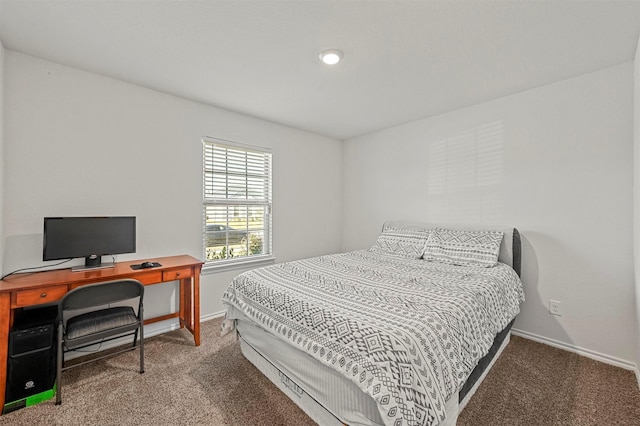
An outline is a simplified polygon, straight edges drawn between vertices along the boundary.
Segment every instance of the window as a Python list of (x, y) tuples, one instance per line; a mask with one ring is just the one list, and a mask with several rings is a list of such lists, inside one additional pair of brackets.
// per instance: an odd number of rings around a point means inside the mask
[(206, 137), (203, 141), (203, 214), (204, 222), (203, 237), (205, 262), (210, 264), (239, 262), (271, 255), (271, 223), (272, 198), (271, 185), (272, 179), (271, 154), (268, 150)]

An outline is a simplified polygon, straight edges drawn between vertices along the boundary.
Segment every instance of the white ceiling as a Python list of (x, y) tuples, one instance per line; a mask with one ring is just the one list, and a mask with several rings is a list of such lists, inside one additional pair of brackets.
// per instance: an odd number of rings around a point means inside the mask
[[(1, 0), (0, 38), (5, 47), (149, 88), (339, 139), (345, 139), (402, 123), (450, 111), (628, 61), (633, 60), (640, 31), (640, 1), (318, 1), (215, 1), (143, 1), (57, 0), (51, 1)], [(319, 63), (318, 52), (329, 47), (344, 50), (344, 61), (334, 68)]]

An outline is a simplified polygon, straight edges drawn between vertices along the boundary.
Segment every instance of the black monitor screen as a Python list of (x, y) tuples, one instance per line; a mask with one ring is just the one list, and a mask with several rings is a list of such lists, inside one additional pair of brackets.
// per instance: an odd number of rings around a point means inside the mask
[(83, 257), (88, 258), (93, 256), (110, 255), (128, 253), (134, 253), (136, 249), (136, 217), (113, 216), (115, 217), (50, 217), (44, 218), (43, 254), (43, 261)]

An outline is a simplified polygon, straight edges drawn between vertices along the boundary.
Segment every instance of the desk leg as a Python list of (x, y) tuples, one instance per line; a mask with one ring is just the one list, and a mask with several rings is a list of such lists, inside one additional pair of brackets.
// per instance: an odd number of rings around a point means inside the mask
[(180, 324), (188, 329), (193, 334), (196, 347), (200, 345), (200, 306), (199, 283), (199, 274), (194, 274), (193, 277), (180, 280)]
[(11, 312), (10, 307), (10, 293), (2, 293), (0, 296), (0, 414), (4, 408), (5, 400), (6, 385), (7, 373), (8, 349), (9, 332)]
[(192, 279), (188, 278), (181, 281), (181, 285), (183, 289), (183, 295), (184, 297), (182, 301), (183, 311), (183, 319), (185, 327), (193, 334), (192, 317), (192, 296), (191, 285)]
[(200, 295), (199, 291), (200, 285), (200, 272), (198, 269), (197, 273), (193, 274), (193, 316), (194, 314), (193, 323), (193, 331), (195, 343), (196, 347), (200, 345)]
[(186, 309), (186, 303), (185, 303), (187, 295), (186, 294), (186, 285), (187, 287), (186, 281), (190, 281), (183, 279), (179, 281), (179, 322), (180, 328), (184, 328), (188, 324), (186, 320), (187, 316)]

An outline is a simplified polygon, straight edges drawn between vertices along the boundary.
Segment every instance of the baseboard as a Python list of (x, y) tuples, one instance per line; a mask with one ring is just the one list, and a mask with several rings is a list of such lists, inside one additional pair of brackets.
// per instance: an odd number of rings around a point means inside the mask
[[(587, 357), (607, 364), (634, 371), (639, 389), (640, 389), (640, 367), (633, 363), (618, 358), (603, 354), (542, 336), (532, 333), (512, 328), (511, 333), (517, 336), (532, 340)], [(145, 326), (145, 338), (175, 330), (179, 328), (179, 322), (176, 320), (169, 320), (151, 324)], [(219, 318), (225, 316), (225, 311), (220, 311), (201, 316), (201, 322), (207, 321)], [(122, 342), (112, 341), (102, 347), (104, 349), (117, 346), (122, 344)], [(68, 359), (73, 359), (74, 357), (71, 352)]]
[[(65, 354), (65, 360), (70, 360), (85, 355), (88, 353), (100, 351), (116, 347), (128, 343), (132, 342), (132, 338), (128, 336), (99, 344), (100, 345), (92, 346), (83, 351), (72, 351)], [(172, 331), (180, 328), (178, 319), (169, 319), (171, 320), (160, 321), (155, 323), (144, 325), (144, 334), (145, 340), (150, 337)]]
[(514, 335), (521, 337), (571, 352), (611, 365), (625, 369), (635, 371), (640, 387), (640, 374), (637, 367), (634, 363), (594, 351), (549, 338), (525, 331), (512, 328), (511, 333)]
[(204, 322), (210, 320), (216, 319), (224, 316), (226, 312), (227, 311), (218, 311), (220, 312), (216, 312), (202, 316), (201, 317), (201, 322)]
[[(178, 319), (171, 319), (150, 324), (144, 325), (144, 332), (145, 340), (151, 337), (169, 332), (180, 328)], [(102, 343), (100, 347), (95, 351), (101, 351), (122, 345), (131, 342), (131, 337), (126, 337)], [(201, 316), (201, 322), (211, 320), (225, 316), (225, 311), (221, 311)], [(86, 352), (69, 352), (64, 356), (67, 361), (87, 354), (87, 352), (92, 352), (91, 347)]]

